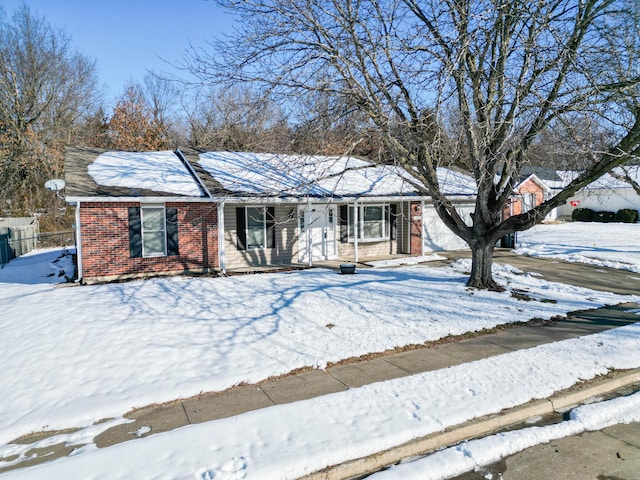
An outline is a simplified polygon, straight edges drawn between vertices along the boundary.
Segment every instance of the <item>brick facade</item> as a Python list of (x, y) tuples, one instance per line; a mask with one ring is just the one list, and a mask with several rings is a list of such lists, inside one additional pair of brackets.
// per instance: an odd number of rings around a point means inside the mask
[(519, 185), (515, 193), (516, 195), (511, 197), (507, 202), (503, 208), (503, 219), (523, 213), (523, 195), (535, 195), (535, 200), (531, 206), (534, 207), (539, 205), (544, 202), (544, 191), (542, 186), (530, 178), (529, 178)]
[(165, 274), (171, 274), (191, 271), (196, 272), (216, 270), (219, 268), (218, 252), (218, 234), (217, 203), (165, 202), (165, 208), (176, 208), (178, 216), (178, 255), (146, 258), (131, 258), (129, 240), (128, 207), (139, 207), (141, 203), (131, 202), (92, 202), (80, 204), (80, 229), (83, 280), (108, 280)]

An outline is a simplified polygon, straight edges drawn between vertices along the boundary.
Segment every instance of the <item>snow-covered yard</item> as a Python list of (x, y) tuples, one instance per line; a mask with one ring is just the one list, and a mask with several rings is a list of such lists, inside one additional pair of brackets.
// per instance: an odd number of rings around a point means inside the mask
[(557, 258), (567, 261), (626, 270), (640, 274), (640, 224), (574, 222), (559, 224), (540, 224), (527, 231), (518, 233), (518, 241), (516, 252), (524, 255)]
[[(304, 366), (324, 367), (328, 362), (512, 322), (551, 317), (571, 311), (627, 301), (640, 301), (640, 297), (624, 297), (550, 283), (506, 266), (496, 267), (497, 280), (510, 288), (528, 291), (532, 298), (556, 300), (523, 302), (506, 293), (480, 292), (465, 288), (467, 261), (439, 269), (423, 265), (360, 270), (357, 275), (341, 275), (326, 269), (224, 278), (170, 278), (80, 287), (54, 287), (69, 270), (70, 255), (60, 259), (60, 250), (40, 251), (13, 261), (0, 272), (1, 329), (0, 353), (4, 381), (0, 383), (0, 444), (32, 431), (90, 425), (101, 418), (119, 418), (132, 408), (225, 388), (244, 382), (254, 382)], [(640, 333), (637, 325), (510, 354), (441, 371), (375, 384), (346, 392), (186, 428), (100, 450), (84, 447), (81, 454), (37, 468), (6, 473), (7, 477), (130, 478), (135, 471), (138, 478), (276, 478), (293, 478), (336, 461), (363, 455), (470, 418), (538, 398), (613, 368), (640, 368)], [(0, 448), (3, 457), (16, 451), (10, 445)], [(590, 242), (597, 242), (599, 233), (592, 227)], [(86, 429), (85, 439), (97, 433)], [(611, 251), (620, 252), (627, 244)]]

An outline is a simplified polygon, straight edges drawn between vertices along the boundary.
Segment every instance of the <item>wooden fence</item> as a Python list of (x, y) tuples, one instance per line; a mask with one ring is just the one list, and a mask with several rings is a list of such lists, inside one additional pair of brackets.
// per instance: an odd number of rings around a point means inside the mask
[(20, 256), (33, 250), (38, 245), (38, 239), (39, 227), (37, 218), (27, 217), (29, 218), (8, 218), (0, 219), (0, 266), (4, 265), (12, 259)]

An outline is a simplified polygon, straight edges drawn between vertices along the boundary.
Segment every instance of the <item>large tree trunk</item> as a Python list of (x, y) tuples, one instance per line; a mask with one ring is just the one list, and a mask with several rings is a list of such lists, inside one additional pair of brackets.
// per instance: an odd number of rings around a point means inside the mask
[(504, 288), (494, 281), (492, 274), (493, 255), (496, 242), (483, 239), (479, 239), (471, 244), (472, 254), (472, 270), (466, 286), (482, 289), (487, 289), (495, 291), (504, 291)]

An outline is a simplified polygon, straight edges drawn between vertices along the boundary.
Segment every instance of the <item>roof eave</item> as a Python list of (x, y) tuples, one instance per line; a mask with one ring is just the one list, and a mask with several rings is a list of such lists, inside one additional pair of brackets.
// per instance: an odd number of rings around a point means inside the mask
[(205, 197), (171, 196), (66, 196), (65, 201), (70, 204), (83, 203), (105, 202), (116, 203), (128, 203), (132, 202), (137, 203), (156, 203), (179, 202), (186, 202), (195, 203), (216, 201), (216, 199)]

